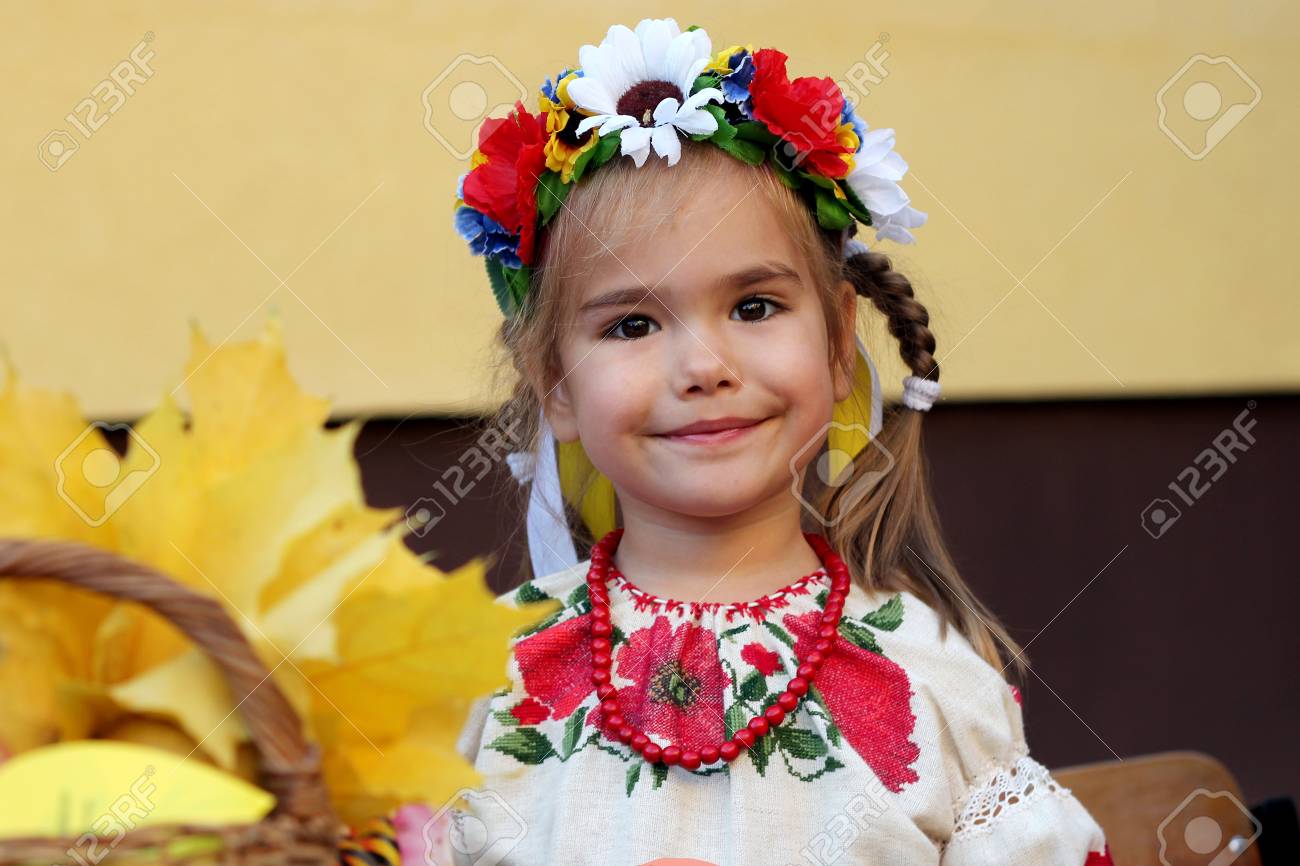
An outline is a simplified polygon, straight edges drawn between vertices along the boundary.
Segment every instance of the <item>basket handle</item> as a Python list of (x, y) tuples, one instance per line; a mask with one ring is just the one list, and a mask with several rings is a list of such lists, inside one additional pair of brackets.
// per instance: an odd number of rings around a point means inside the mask
[(77, 542), (59, 540), (0, 538), (0, 578), (51, 579), (117, 599), (140, 603), (162, 616), (188, 636), (220, 668), (247, 726), (260, 762), (260, 784), (277, 798), (273, 813), (305, 818), (333, 817), (333, 810), (321, 775), (319, 747), (306, 741), (299, 718), (241, 632), (217, 600), (191, 590), (160, 571), (116, 554)]

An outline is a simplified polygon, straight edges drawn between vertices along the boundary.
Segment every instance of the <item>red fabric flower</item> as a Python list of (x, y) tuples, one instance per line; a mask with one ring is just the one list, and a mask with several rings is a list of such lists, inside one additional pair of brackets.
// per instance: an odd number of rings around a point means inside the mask
[(464, 182), (463, 193), (466, 204), (487, 215), (520, 238), (518, 256), (525, 266), (533, 263), (537, 222), (536, 192), (540, 177), (546, 167), (545, 146), (548, 137), (545, 114), (533, 115), (519, 101), (508, 117), (485, 119), (479, 131), (479, 151), (486, 160), (470, 171)]
[(531, 697), (527, 697), (510, 711), (515, 718), (523, 725), (535, 725), (550, 717), (550, 709)]
[[(628, 724), (637, 729), (661, 735), (684, 749), (698, 749), (721, 742), (725, 734), (722, 699), (728, 680), (718, 660), (716, 637), (712, 631), (685, 621), (674, 630), (665, 616), (657, 616), (651, 625), (632, 633), (617, 654), (617, 673), (633, 683), (617, 692), (619, 703)], [(601, 728), (610, 739), (618, 739), (604, 724), (599, 703), (588, 716), (588, 723)]]
[(781, 664), (779, 655), (756, 642), (752, 642), (743, 647), (740, 654), (742, 659), (753, 666), (765, 676), (770, 676)]
[(755, 72), (750, 87), (752, 113), (774, 133), (801, 151), (805, 169), (826, 177), (841, 178), (848, 174), (848, 166), (838, 154), (851, 154), (853, 149), (837, 140), (836, 131), (841, 122), (844, 103), (843, 94), (831, 78), (800, 77), (791, 82), (787, 78), (785, 53), (765, 47), (753, 53)]
[[(817, 673), (815, 684), (827, 704), (833, 720), (848, 741), (874, 771), (886, 788), (895, 793), (919, 778), (912, 766), (919, 757), (919, 747), (909, 739), (914, 729), (915, 717), (910, 707), (911, 687), (905, 670), (880, 654), (858, 647), (837, 633), (832, 651)], [(795, 652), (801, 659), (813, 650), (822, 613), (815, 610), (799, 616), (786, 614), (784, 624), (796, 638)]]
[(514, 654), (520, 669), (524, 687), (529, 696), (548, 707), (555, 718), (565, 718), (595, 689), (591, 680), (592, 666), (590, 642), (591, 613), (564, 620), (517, 642), (514, 647)]

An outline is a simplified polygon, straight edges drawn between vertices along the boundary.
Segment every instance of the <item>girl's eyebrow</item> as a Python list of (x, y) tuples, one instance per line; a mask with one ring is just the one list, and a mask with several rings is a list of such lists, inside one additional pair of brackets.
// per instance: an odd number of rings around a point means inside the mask
[[(720, 286), (745, 287), (771, 279), (788, 278), (800, 281), (798, 272), (785, 263), (776, 261), (767, 261), (747, 267), (719, 278), (715, 285)], [(644, 286), (615, 289), (601, 294), (581, 305), (578, 311), (579, 315), (606, 307), (638, 303), (651, 295), (651, 288)]]

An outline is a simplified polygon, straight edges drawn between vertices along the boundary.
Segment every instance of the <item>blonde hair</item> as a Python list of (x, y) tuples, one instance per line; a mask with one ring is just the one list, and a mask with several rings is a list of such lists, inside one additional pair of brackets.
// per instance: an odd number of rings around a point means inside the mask
[[(851, 377), (856, 359), (844, 329), (853, 327), (838, 307), (841, 280), (846, 280), (886, 318), (889, 332), (898, 341), (901, 358), (915, 375), (937, 381), (939, 372), (927, 309), (916, 299), (909, 279), (893, 269), (888, 256), (874, 251), (842, 259), (842, 234), (821, 229), (807, 205), (765, 165), (751, 166), (707, 143), (684, 141), (680, 162), (672, 167), (653, 156), (639, 169), (627, 157), (618, 157), (581, 181), (543, 231), (531, 283), (522, 314), (504, 322), (498, 335), (513, 368), (513, 391), (495, 420), (512, 419), (516, 442), (534, 453), (538, 445), (542, 400), (562, 377), (559, 348), (578, 301), (568, 286), (606, 256), (651, 231), (681, 207), (699, 206), (710, 179), (725, 171), (747, 170), (756, 184), (744, 206), (771, 206), (808, 265), (823, 305), (831, 354), (827, 361)], [(945, 544), (930, 490), (921, 437), (923, 413), (898, 405), (887, 414), (876, 442), (885, 450), (866, 446), (853, 458), (852, 477), (875, 471), (884, 475), (867, 496), (840, 515), (852, 485), (830, 487), (820, 483), (812, 501), (821, 514), (837, 518), (824, 533), (850, 569), (854, 581), (870, 591), (910, 591), (940, 613), (942, 638), (951, 624), (987, 662), (1003, 670), (1014, 665), (1017, 676), (1027, 670), (1027, 659), (993, 614), (963, 581)], [(594, 542), (582, 521), (569, 512), (563, 516), (583, 544)], [(526, 484), (518, 493), (526, 501)]]

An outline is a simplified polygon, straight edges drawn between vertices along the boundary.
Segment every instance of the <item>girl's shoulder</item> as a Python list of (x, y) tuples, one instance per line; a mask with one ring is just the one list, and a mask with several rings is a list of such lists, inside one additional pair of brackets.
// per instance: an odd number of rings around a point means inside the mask
[(529, 579), (517, 586), (498, 595), (495, 602), (510, 607), (521, 608), (534, 603), (555, 599), (561, 601), (566, 608), (576, 606), (586, 598), (586, 576), (590, 567), (590, 559), (554, 572)]

